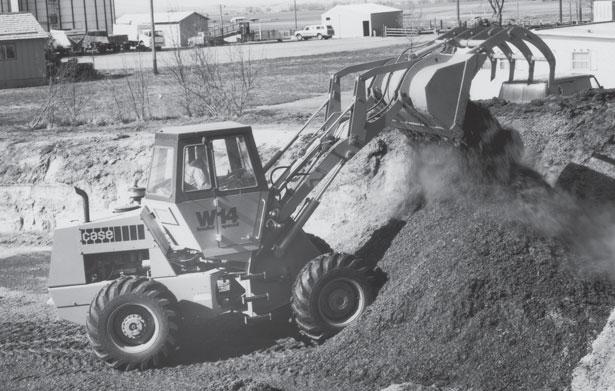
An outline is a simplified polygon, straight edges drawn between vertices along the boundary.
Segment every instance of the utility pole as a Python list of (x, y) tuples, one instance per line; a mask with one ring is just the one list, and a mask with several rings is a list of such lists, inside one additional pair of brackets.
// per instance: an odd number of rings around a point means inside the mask
[(581, 23), (583, 18), (582, 13), (582, 0), (578, 0), (578, 19), (579, 23)]
[(457, 16), (458, 26), (461, 26), (460, 11), (460, 0), (457, 0), (456, 3), (456, 10)]
[(297, 16), (297, 9), (296, 0), (294, 0), (294, 15), (295, 27), (295, 31), (299, 30), (298, 29)]
[(150, 0), (150, 6), (151, 28), (151, 43), (152, 57), (152, 61), (153, 71), (154, 75), (158, 75), (157, 59), (156, 54), (156, 44), (155, 39), (156, 35), (155, 31), (154, 9), (153, 0)]
[(562, 4), (563, 0), (559, 0), (559, 21), (561, 25), (563, 22), (563, 15)]
[(222, 3), (219, 4), (220, 16), (220, 30), (221, 36), (224, 36), (223, 27), (224, 27), (223, 20), (223, 7)]

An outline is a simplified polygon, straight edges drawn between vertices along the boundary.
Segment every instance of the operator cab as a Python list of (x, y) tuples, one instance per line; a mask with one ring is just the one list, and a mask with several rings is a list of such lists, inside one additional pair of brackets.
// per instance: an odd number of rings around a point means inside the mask
[(202, 251), (204, 255), (213, 257), (251, 251), (259, 247), (262, 221), (268, 196), (268, 188), (254, 140), (251, 127), (234, 122), (223, 122), (166, 128), (156, 134), (150, 171), (144, 203), (153, 213), (173, 244), (179, 248), (187, 248)]

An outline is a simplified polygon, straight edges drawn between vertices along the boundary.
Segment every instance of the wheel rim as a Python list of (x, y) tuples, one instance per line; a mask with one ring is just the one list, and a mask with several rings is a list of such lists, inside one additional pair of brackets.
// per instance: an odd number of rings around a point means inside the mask
[(355, 280), (348, 278), (339, 278), (329, 281), (322, 289), (318, 301), (319, 311), (322, 318), (329, 326), (336, 328), (342, 328), (353, 322), (363, 311), (366, 305), (365, 293), (361, 285)]
[(127, 353), (139, 353), (144, 351), (151, 347), (157, 339), (160, 333), (160, 327), (158, 319), (152, 311), (146, 306), (138, 304), (125, 304), (115, 309), (110, 316), (107, 325), (107, 330), (113, 344), (118, 348)]

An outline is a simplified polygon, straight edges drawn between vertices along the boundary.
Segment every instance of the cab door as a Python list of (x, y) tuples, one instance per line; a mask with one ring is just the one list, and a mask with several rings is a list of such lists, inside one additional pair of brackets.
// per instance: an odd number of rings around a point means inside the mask
[(211, 138), (209, 144), (213, 158), (213, 166), (215, 185), (215, 203), (217, 208), (218, 244), (219, 248), (232, 248), (236, 251), (249, 251), (257, 249), (260, 242), (260, 233), (266, 209), (267, 193), (267, 186), (253, 139), (251, 133), (240, 133)]

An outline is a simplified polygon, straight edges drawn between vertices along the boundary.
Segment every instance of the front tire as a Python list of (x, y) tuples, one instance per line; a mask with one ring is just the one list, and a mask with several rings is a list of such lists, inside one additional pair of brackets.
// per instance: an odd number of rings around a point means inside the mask
[(296, 37), (297, 41), (299, 41), (303, 40), (303, 36), (301, 34), (297, 34)]
[(369, 278), (369, 269), (363, 261), (347, 254), (334, 253), (321, 255), (306, 264), (297, 277), (293, 288), (292, 305), (295, 320), (301, 333), (314, 340), (321, 341), (334, 335), (356, 320), (374, 300), (374, 290)]
[(319, 33), (318, 35), (317, 33), (317, 38), (318, 40), (322, 40), (323, 38), (323, 36)]
[(102, 289), (91, 303), (86, 324), (88, 336), (95, 355), (113, 368), (127, 370), (138, 368), (142, 370), (148, 368), (161, 366), (178, 347), (179, 314), (177, 310), (177, 301), (171, 292), (161, 283), (142, 277), (129, 276), (117, 279)]

